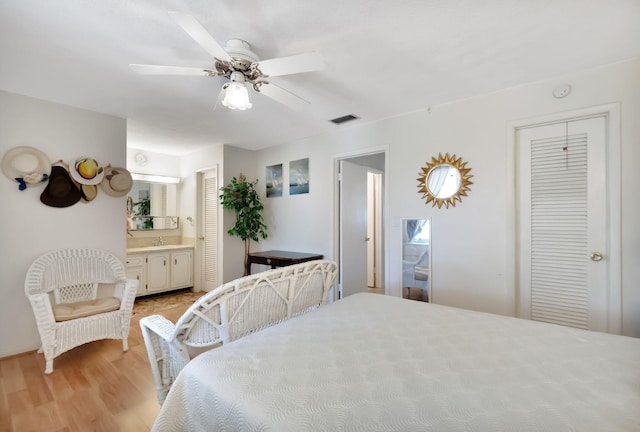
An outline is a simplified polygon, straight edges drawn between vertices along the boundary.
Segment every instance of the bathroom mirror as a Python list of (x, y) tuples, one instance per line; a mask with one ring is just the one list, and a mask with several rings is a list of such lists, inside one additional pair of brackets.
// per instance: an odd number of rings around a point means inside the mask
[(447, 152), (445, 155), (439, 154), (438, 158), (432, 157), (431, 163), (427, 163), (426, 167), (422, 168), (422, 173), (418, 179), (419, 183), (419, 193), (423, 193), (423, 198), (426, 198), (426, 204), (432, 201), (432, 207), (437, 205), (439, 209), (444, 204), (447, 209), (450, 205), (455, 207), (456, 201), (461, 201), (461, 196), (466, 196), (469, 189), (469, 185), (473, 184), (469, 179), (474, 176), (468, 174), (471, 169), (466, 167), (467, 162), (462, 162), (462, 158), (456, 158), (455, 154), (451, 156)]
[(430, 275), (431, 261), (430, 244), (431, 230), (429, 217), (426, 219), (402, 219), (402, 279), (403, 297), (408, 299), (431, 302)]
[(172, 177), (145, 175), (132, 173), (133, 180), (133, 186), (127, 197), (127, 224), (129, 230), (178, 229), (177, 205), (177, 185), (180, 179)]

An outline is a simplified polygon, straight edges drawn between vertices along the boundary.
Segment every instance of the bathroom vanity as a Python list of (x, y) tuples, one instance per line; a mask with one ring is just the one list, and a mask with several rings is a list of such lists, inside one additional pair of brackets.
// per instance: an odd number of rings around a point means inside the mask
[(163, 245), (161, 246), (152, 246), (127, 249), (126, 263), (126, 273), (128, 278), (139, 280), (137, 296), (141, 296), (191, 287), (193, 286), (193, 245)]

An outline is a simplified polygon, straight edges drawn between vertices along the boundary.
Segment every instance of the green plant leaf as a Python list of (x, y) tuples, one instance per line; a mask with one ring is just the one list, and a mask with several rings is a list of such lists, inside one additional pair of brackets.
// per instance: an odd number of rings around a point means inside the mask
[(235, 211), (236, 217), (235, 223), (232, 228), (228, 230), (228, 234), (237, 236), (246, 241), (249, 239), (257, 242), (268, 237), (267, 232), (267, 227), (263, 220), (262, 213), (264, 208), (259, 195), (255, 188), (258, 181), (248, 182), (244, 176), (241, 174), (239, 178), (233, 177), (230, 183), (220, 189), (221, 193), (219, 197), (222, 207), (226, 209), (230, 209)]

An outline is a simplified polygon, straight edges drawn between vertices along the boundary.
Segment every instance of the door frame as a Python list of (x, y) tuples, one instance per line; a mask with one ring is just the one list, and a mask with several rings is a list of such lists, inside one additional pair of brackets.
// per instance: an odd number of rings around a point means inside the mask
[(506, 173), (507, 210), (506, 225), (507, 234), (506, 255), (512, 261), (506, 266), (507, 298), (506, 310), (511, 310), (513, 316), (519, 316), (518, 264), (517, 225), (517, 179), (515, 169), (516, 159), (517, 130), (521, 128), (541, 126), (554, 123), (576, 120), (588, 117), (604, 116), (606, 121), (607, 188), (608, 208), (607, 212), (609, 263), (607, 302), (607, 333), (622, 334), (622, 316), (621, 217), (621, 144), (620, 136), (621, 124), (621, 109), (619, 103), (608, 104), (512, 121), (507, 124)]
[(339, 181), (340, 165), (340, 161), (368, 155), (383, 153), (385, 159), (384, 164), (383, 185), (382, 224), (382, 231), (384, 250), (382, 261), (384, 268), (384, 285), (385, 295), (389, 295), (389, 229), (390, 225), (389, 216), (389, 157), (388, 146), (381, 146), (365, 149), (367, 150), (357, 150), (333, 155), (333, 176), (334, 182), (333, 217), (333, 248), (335, 260), (338, 264), (337, 288), (334, 292), (333, 300), (338, 300), (338, 292), (341, 291), (341, 275), (340, 236), (340, 185)]

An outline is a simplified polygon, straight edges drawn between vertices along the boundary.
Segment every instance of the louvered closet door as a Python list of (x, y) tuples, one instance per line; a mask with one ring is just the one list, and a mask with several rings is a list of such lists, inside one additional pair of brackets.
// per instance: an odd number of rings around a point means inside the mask
[(203, 240), (202, 257), (202, 276), (203, 290), (210, 291), (218, 286), (218, 198), (219, 194), (217, 170), (211, 170), (201, 174), (202, 178), (202, 211), (201, 240)]
[[(606, 122), (604, 117), (593, 118), (518, 130), (518, 229), (519, 235), (518, 262), (520, 315), (535, 320), (593, 330), (606, 331), (607, 317), (607, 257), (606, 134)], [(601, 253), (604, 259), (597, 261), (591, 258), (594, 253)]]

